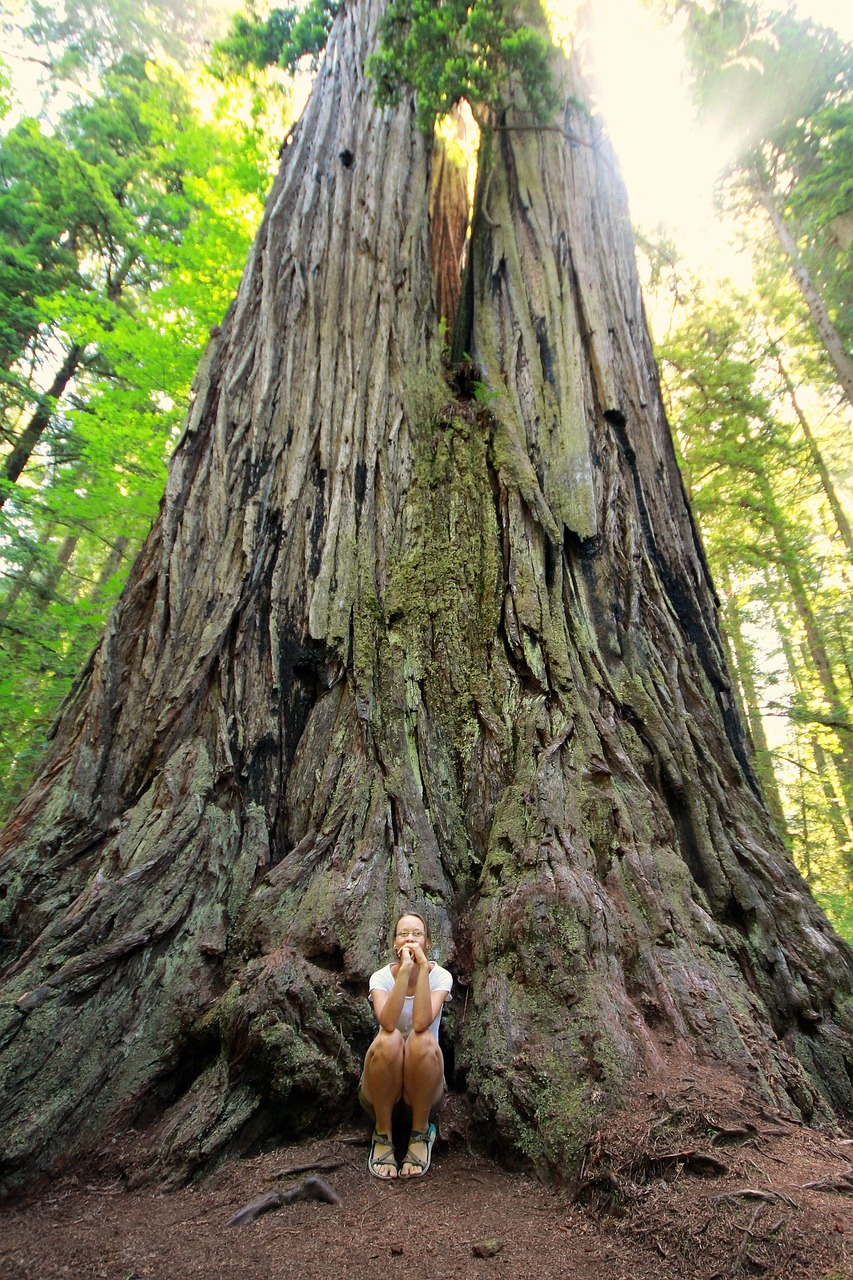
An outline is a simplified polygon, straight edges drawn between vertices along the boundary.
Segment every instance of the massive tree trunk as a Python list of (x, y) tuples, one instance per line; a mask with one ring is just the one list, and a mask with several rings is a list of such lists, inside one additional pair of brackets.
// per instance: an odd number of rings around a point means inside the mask
[(207, 352), (160, 514), (100, 645), (65, 706), (44, 771), (3, 834), (2, 905), (10, 959), (0, 1015), (0, 1120), (8, 1182), (98, 1140), (109, 1125), (159, 1113), (158, 1157), (184, 1170), (262, 1138), (327, 1126), (350, 1111), (371, 1023), (364, 991), (401, 901), (428, 911), (441, 953), (459, 978), (453, 1020), (456, 1074), (504, 1152), (566, 1173), (594, 1125), (669, 1054), (716, 1057), (795, 1115), (853, 1111), (853, 958), (818, 911), (771, 828), (735, 711), (716, 624), (714, 595), (680, 483), (646, 331), (624, 198), (609, 150), (566, 111), (549, 131), (524, 129), (511, 109), (481, 156), (464, 314), (473, 362), (443, 370), (430, 255), (430, 155), (408, 102), (389, 112), (374, 107), (363, 61), (374, 41), (379, 0), (361, 0), (339, 14), (310, 102), (288, 146), (235, 304)]

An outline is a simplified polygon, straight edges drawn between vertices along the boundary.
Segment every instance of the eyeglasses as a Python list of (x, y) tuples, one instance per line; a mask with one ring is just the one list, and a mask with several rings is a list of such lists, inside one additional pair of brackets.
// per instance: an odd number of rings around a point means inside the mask
[(422, 939), (425, 937), (425, 933), (421, 930), (408, 930), (403, 932), (397, 932), (395, 935), (396, 938), (402, 938), (411, 937), (417, 939)]

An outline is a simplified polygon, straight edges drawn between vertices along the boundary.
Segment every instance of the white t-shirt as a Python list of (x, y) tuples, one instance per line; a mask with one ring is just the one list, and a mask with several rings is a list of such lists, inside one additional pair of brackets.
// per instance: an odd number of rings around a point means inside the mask
[[(450, 994), (453, 983), (453, 979), (450, 973), (436, 963), (431, 962), (429, 977), (430, 992), (443, 991), (448, 993), (435, 1019), (429, 1029), (437, 1042), (443, 1007), (451, 998)], [(390, 965), (386, 966), (372, 974), (369, 984), (369, 991), (380, 990), (390, 993), (394, 987), (396, 979)], [(406, 1038), (412, 1030), (412, 1015), (414, 996), (407, 995), (396, 1027)]]

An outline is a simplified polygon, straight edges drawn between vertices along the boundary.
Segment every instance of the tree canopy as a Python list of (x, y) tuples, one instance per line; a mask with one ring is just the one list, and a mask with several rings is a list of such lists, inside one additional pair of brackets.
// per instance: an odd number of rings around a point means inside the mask
[(801, 868), (843, 929), (851, 922), (850, 710), (848, 586), (853, 542), (850, 530), (849, 407), (845, 407), (845, 360), (849, 359), (849, 246), (843, 229), (853, 207), (845, 138), (849, 122), (851, 51), (835, 34), (793, 15), (738, 3), (690, 9), (688, 32), (701, 108), (707, 118), (739, 140), (736, 158), (720, 185), (720, 217), (731, 219), (738, 243), (753, 265), (749, 287), (698, 286), (671, 243), (651, 249), (649, 285), (667, 298), (668, 319), (656, 336), (671, 420), (722, 601), (733, 659), (767, 791)]
[(193, 373), (210, 328), (221, 320), (239, 276), (268, 184), (270, 155), (262, 120), (201, 117), (187, 81), (171, 67), (149, 64), (141, 54), (128, 53), (101, 75), (99, 90), (60, 111), (54, 122), (23, 116), (0, 138), (0, 285), (3, 301), (0, 329), (0, 396), (4, 445), (0, 478), (6, 590), (0, 603), (0, 643), (5, 654), (0, 732), (4, 782), (0, 807), (6, 807), (26, 783), (58, 704), (94, 642), (160, 499), (168, 458), (188, 403)]
[[(557, 104), (551, 73), (552, 45), (540, 0), (524, 0), (523, 5), (505, 0), (391, 0), (381, 19), (379, 46), (367, 64), (380, 105), (397, 105), (404, 91), (416, 90), (418, 118), (423, 129), (431, 130), (435, 118), (446, 115), (464, 99), (485, 124), (485, 111), (496, 119), (518, 86), (533, 118), (542, 121)], [(324, 48), (332, 20), (340, 7), (340, 0), (312, 0), (302, 9), (274, 9), (264, 18), (252, 7), (232, 20), (231, 34), (216, 46), (215, 55), (223, 65), (264, 67), (275, 64), (293, 71), (304, 57), (315, 63)]]

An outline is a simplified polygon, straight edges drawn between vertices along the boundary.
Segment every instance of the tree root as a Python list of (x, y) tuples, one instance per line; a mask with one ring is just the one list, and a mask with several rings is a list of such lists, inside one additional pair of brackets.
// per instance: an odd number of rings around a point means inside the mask
[(845, 1194), (853, 1194), (853, 1170), (834, 1178), (830, 1177), (801, 1185), (803, 1190), (814, 1190), (832, 1192), (837, 1192)]

